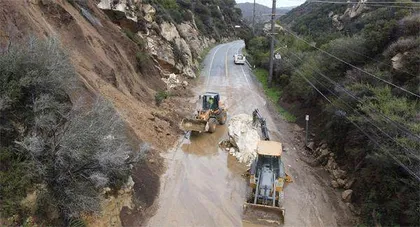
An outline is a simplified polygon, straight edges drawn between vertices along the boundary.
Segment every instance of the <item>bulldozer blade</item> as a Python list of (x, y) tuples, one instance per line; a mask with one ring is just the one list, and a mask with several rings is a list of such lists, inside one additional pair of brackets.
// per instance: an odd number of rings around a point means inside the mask
[(186, 131), (190, 131), (205, 132), (208, 130), (208, 126), (207, 124), (208, 122), (204, 120), (192, 119), (184, 118), (182, 121), (180, 126), (182, 130)]
[(278, 226), (284, 224), (284, 218), (285, 210), (282, 208), (264, 205), (248, 203), (247, 202), (244, 206), (243, 222), (246, 226), (247, 223), (258, 226), (260, 225), (265, 226)]

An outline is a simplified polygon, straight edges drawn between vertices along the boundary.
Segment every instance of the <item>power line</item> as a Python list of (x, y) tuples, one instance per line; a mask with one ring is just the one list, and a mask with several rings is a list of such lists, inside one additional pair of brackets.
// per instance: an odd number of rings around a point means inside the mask
[(335, 59), (352, 67), (360, 71), (377, 79), (392, 86), (401, 90), (412, 95), (418, 97), (416, 98), (420, 98), (420, 95), (412, 92), (406, 89), (392, 83), (379, 77), (360, 68), (339, 58), (332, 54), (328, 52), (316, 47), (316, 46), (311, 44), (302, 38), (294, 34), (290, 31), (286, 29), (284, 29), (284, 30), (296, 38), (302, 41), (312, 47), (326, 54)]
[[(350, 49), (351, 48), (345, 48), (347, 52), (348, 51), (349, 51), (359, 55), (360, 56), (362, 56), (370, 59), (380, 64), (382, 64), (393, 67), (393, 66), (384, 62), (380, 61), (377, 60), (364, 54), (358, 52)], [(406, 73), (414, 77), (416, 77), (416, 75), (410, 74), (412, 73), (406, 71), (402, 69), (398, 69), (394, 68), (395, 69), (402, 72)]]
[[(383, 131), (380, 127), (375, 124), (369, 119), (365, 116), (359, 111), (343, 100), (338, 95), (333, 92), (325, 85), (313, 76), (312, 76), (315, 81), (323, 87), (338, 99), (342, 101), (342, 103), (343, 103), (354, 112), (356, 113), (373, 126), (378, 129), (381, 133), (385, 135), (395, 143), (402, 148), (407, 152), (417, 159), (419, 162), (420, 160), (420, 158), (410, 149), (402, 145), (396, 140), (387, 133)], [(285, 61), (291, 65), (290, 62), (285, 59)], [(296, 67), (295, 70), (297, 70)]]
[[(380, 115), (384, 118), (390, 123), (403, 132), (407, 135), (415, 138), (420, 139), (420, 135), (416, 135), (403, 125), (396, 122), (384, 114), (381, 113), (381, 112), (371, 108), (368, 108), (372, 111)], [(315, 72), (320, 75), (331, 83), (343, 90), (343, 91), (351, 97), (356, 100), (360, 103), (363, 104), (362, 100), (361, 99), (357, 97), (341, 85), (330, 78), (324, 74), (315, 69), (316, 68), (311, 65), (309, 65), (314, 71)], [(291, 54), (303, 62), (303, 59), (301, 58), (297, 55), (292, 52), (291, 53)]]
[(402, 5), (407, 4), (420, 5), (420, 2), (348, 2), (340, 1), (316, 0), (309, 0), (308, 3), (323, 3), (340, 4), (379, 4)]
[[(344, 117), (357, 128), (367, 137), (373, 142), (382, 150), (386, 152), (391, 158), (411, 175), (417, 179), (419, 182), (420, 180), (420, 176), (419, 176), (403, 163), (397, 158), (393, 155), (376, 140), (373, 138), (367, 133), (358, 125), (354, 122), (349, 118), (349, 117), (345, 116)], [(316, 86), (312, 83), (297, 69), (296, 68), (296, 72), (307, 82), (321, 95), (331, 104), (335, 107), (338, 108), (337, 106), (333, 104), (333, 102), (326, 97)]]
[(413, 9), (420, 9), (420, 7), (414, 6), (406, 6), (392, 5), (376, 4), (371, 4), (367, 6), (370, 6), (368, 7), (375, 6), (380, 7), (395, 8)]

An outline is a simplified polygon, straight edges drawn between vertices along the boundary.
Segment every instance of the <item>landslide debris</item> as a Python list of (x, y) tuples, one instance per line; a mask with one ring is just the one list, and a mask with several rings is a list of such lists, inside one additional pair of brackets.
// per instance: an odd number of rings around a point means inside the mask
[(257, 156), (256, 152), (258, 141), (260, 141), (260, 137), (258, 133), (257, 128), (253, 125), (252, 116), (245, 114), (240, 114), (232, 117), (228, 124), (228, 133), (229, 139), (221, 142), (221, 146), (226, 148), (230, 154), (234, 156), (239, 162), (247, 164), (249, 166), (252, 162)]

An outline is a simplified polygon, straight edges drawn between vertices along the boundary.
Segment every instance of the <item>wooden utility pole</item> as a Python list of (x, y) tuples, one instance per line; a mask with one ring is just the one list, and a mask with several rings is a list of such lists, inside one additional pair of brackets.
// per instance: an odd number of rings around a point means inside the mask
[(276, 6), (276, 0), (273, 0), (272, 10), (271, 21), (271, 31), (270, 36), (271, 34), (270, 51), (269, 67), (268, 86), (271, 87), (272, 87), (273, 72), (273, 67), (274, 61), (273, 63), (274, 53), (274, 48), (275, 30), (275, 24)]
[(252, 29), (253, 35), (255, 35), (255, 18), (256, 4), (256, 0), (254, 0), (253, 9), (253, 14)]

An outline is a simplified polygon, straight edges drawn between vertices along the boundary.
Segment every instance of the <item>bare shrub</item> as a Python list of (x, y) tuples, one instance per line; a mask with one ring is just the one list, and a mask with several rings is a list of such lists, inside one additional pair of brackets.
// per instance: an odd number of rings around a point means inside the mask
[[(8, 203), (7, 210), (0, 209), (10, 215), (17, 211), (8, 208), (20, 205), (20, 201), (26, 196), (26, 190), (34, 184), (42, 185), (37, 203), (39, 214), (44, 218), (54, 211), (68, 224), (71, 220), (75, 220), (83, 213), (94, 213), (100, 210), (99, 198), (104, 187), (119, 188), (128, 180), (131, 164), (138, 161), (148, 148), (143, 145), (139, 151), (134, 151), (127, 136), (125, 125), (110, 103), (100, 98), (93, 104), (78, 102), (73, 105), (67, 93), (69, 89), (77, 87), (75, 70), (55, 39), (43, 41), (32, 38), (25, 44), (13, 45), (0, 56), (0, 131), (2, 138), (0, 146), (0, 176), (8, 176), (14, 172), (24, 173), (25, 182), (30, 182), (23, 185), (17, 181), (0, 181), (0, 203)], [(18, 197), (6, 198), (1, 196), (11, 194), (10, 189), (19, 191)]]
[(67, 219), (78, 217), (84, 212), (100, 212), (99, 195), (102, 188), (106, 187), (119, 188), (125, 182), (130, 172), (130, 164), (137, 161), (140, 157), (140, 152), (134, 152), (127, 142), (125, 124), (109, 103), (103, 100), (98, 100), (89, 111), (74, 110), (68, 116), (63, 127), (53, 123), (61, 120), (53, 117), (48, 111), (35, 116), (46, 120), (48, 133), (45, 133), (45, 127), (35, 127), (19, 144), (30, 153), (37, 165), (37, 171), (47, 186), (49, 203), (57, 205), (61, 213)]

